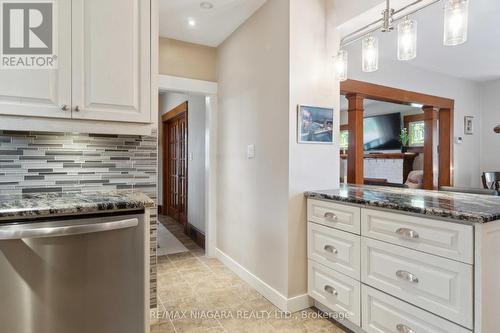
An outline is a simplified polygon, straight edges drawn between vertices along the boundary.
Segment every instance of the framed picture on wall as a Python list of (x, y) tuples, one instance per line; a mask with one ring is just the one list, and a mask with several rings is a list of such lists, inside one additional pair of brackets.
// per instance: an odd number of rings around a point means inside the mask
[(474, 125), (473, 121), (474, 117), (470, 116), (465, 116), (464, 121), (464, 132), (466, 135), (470, 135), (474, 134)]
[(329, 144), (333, 144), (333, 122), (334, 108), (328, 108), (311, 106), (299, 105), (298, 108), (298, 142), (301, 143)]

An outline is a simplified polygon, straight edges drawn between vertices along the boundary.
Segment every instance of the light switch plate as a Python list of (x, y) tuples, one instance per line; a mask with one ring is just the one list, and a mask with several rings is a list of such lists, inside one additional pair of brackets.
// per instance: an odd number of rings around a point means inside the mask
[(188, 156), (189, 161), (193, 161), (193, 153), (189, 153)]
[(251, 145), (247, 145), (247, 159), (251, 159), (255, 158), (255, 145), (253, 144), (249, 144)]
[(463, 137), (455, 137), (455, 143), (458, 144), (462, 144), (463, 142)]

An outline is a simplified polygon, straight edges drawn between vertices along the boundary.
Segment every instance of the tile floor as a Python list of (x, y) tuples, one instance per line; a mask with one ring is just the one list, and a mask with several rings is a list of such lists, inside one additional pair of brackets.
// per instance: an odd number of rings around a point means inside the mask
[(318, 317), (319, 313), (312, 308), (284, 318), (277, 308), (243, 281), (216, 259), (204, 256), (204, 251), (200, 248), (183, 233), (181, 226), (169, 218), (160, 216), (159, 220), (190, 250), (188, 252), (158, 257), (158, 288), (159, 310), (155, 315), (159, 318), (158, 323), (152, 326), (151, 333), (168, 333), (201, 332), (214, 333), (218, 332), (243, 333), (271, 333), (276, 332), (303, 333), (346, 333), (329, 320)]

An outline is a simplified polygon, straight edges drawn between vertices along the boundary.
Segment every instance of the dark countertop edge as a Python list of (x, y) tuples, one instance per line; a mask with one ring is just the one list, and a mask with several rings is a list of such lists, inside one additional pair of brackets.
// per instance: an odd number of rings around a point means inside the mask
[[(124, 212), (134, 210), (143, 210), (155, 207), (155, 202), (144, 193), (140, 191), (128, 190), (113, 190), (111, 191), (81, 192), (74, 194), (68, 194), (62, 201), (54, 203), (50, 200), (61, 199), (61, 195), (49, 192), (43, 193), (36, 193), (18, 197), (14, 196), (11, 203), (7, 198), (7, 206), (10, 203), (12, 207), (6, 207), (0, 209), (0, 222), (28, 219), (67, 216), (97, 214), (101, 214), (117, 212)], [(96, 195), (99, 200), (91, 201), (85, 201), (86, 197), (91, 197)], [(105, 199), (108, 195), (110, 199)]]
[(98, 209), (94, 210), (73, 211), (67, 210), (58, 210), (55, 212), (49, 209), (45, 210), (19, 211), (3, 213), (0, 213), (0, 224), (7, 222), (28, 221), (40, 219), (67, 217), (80, 216), (84, 219), (86, 216), (109, 215), (118, 215), (122, 213), (135, 212), (143, 212), (147, 209), (154, 207), (152, 206), (138, 206), (136, 207), (120, 208), (101, 210)]
[(381, 202), (343, 197), (331, 194), (324, 194), (311, 191), (307, 191), (304, 195), (308, 198), (315, 199), (319, 199), (327, 201), (332, 201), (356, 204), (368, 207), (381, 208), (403, 212), (407, 212), (429, 217), (438, 217), (456, 221), (467, 222), (471, 224), (478, 223), (485, 223), (498, 220), (494, 217), (479, 216), (476, 214), (472, 214), (465, 212), (455, 212), (436, 208), (432, 209), (428, 209), (388, 202)]

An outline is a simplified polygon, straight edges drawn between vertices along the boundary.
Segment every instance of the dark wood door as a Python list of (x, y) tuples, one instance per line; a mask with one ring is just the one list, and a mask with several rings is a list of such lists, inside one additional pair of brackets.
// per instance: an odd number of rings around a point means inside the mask
[(173, 218), (185, 226), (187, 225), (187, 176), (188, 172), (187, 167), (187, 137), (188, 133), (187, 118), (187, 101), (165, 114), (171, 118), (163, 117), (162, 121), (164, 130), (163, 137), (164, 148), (165, 146), (163, 173), (165, 175), (163, 184), (164, 186), (164, 207), (166, 207), (166, 214)]

